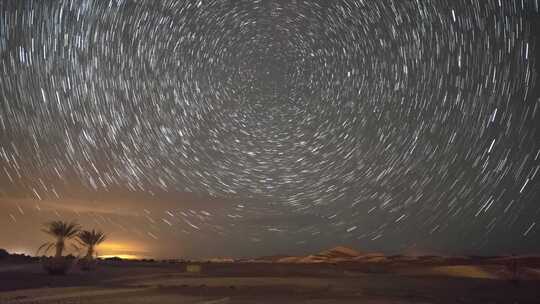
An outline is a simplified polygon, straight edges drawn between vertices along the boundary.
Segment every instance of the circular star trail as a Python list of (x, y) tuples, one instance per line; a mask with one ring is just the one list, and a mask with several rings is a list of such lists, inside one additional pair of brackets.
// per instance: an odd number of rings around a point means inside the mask
[[(128, 1), (66, 0), (62, 1), (0, 1), (0, 178), (4, 195), (32, 197), (37, 200), (57, 200), (82, 193), (107, 193), (120, 189), (136, 193), (196, 193), (235, 200), (242, 206), (233, 210), (241, 216), (263, 217), (267, 211), (282, 222), (249, 226), (257, 241), (275, 232), (298, 242), (315, 242), (322, 237), (369, 241), (386, 240), (411, 245), (431, 235), (459, 248), (481, 247), (499, 231), (527, 243), (538, 237), (539, 214), (540, 120), (535, 64), (539, 1), (400, 1), (396, 0), (294, 1)], [(237, 222), (235, 216), (224, 216), (230, 223), (221, 228), (227, 232)]]

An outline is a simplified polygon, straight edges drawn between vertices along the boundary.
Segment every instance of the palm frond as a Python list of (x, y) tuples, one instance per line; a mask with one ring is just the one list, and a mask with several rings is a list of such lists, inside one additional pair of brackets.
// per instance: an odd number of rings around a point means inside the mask
[(76, 246), (78, 245), (72, 244), (71, 245), (73, 248), (74, 249), (78, 252), (80, 251), (80, 247)]
[(36, 252), (36, 255), (39, 255), (39, 253), (43, 248), (47, 248), (43, 251), (43, 254), (46, 254), (54, 245), (55, 247), (55, 243), (51, 242), (46, 242), (40, 246)]
[(69, 222), (69, 223), (62, 221), (51, 221), (53, 222), (46, 223), (44, 228), (42, 230), (43, 232), (48, 234), (54, 237), (62, 239), (70, 239), (76, 236), (80, 230), (80, 226), (74, 222)]
[(106, 239), (106, 235), (103, 232), (94, 230), (89, 231), (87, 230), (83, 230), (78, 233), (78, 241), (79, 243), (88, 247), (91, 246), (95, 246), (101, 243)]
[(56, 254), (61, 255), (63, 250), (65, 241), (73, 238), (77, 235), (80, 230), (80, 226), (75, 222), (53, 221), (45, 224), (41, 231), (55, 238), (57, 242), (51, 242), (43, 244), (38, 250), (38, 254), (41, 249), (46, 248), (46, 252), (50, 250), (53, 246), (57, 246), (58, 253)]

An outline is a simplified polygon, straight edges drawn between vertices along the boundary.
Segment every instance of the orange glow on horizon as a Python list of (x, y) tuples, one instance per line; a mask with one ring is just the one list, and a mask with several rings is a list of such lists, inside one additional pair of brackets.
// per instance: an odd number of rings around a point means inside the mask
[(111, 255), (100, 255), (99, 258), (104, 258), (102, 259), (109, 258), (118, 257), (118, 258), (130, 260), (131, 259), (140, 259), (144, 258), (136, 255), (124, 254), (113, 254)]
[(145, 258), (144, 254), (145, 252), (144, 248), (137, 244), (130, 242), (121, 242), (105, 241), (104, 243), (99, 245), (96, 249), (99, 258), (105, 258), (118, 257), (124, 259), (138, 259)]

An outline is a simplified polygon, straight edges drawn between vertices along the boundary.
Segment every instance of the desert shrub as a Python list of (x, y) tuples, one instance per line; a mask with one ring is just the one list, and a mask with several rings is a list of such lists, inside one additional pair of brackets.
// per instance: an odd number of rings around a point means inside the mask
[(106, 261), (118, 262), (122, 261), (122, 258), (118, 257), (114, 256), (116, 257), (113, 257), (105, 258)]
[(66, 259), (73, 260), (77, 258), (77, 257), (72, 254), (69, 254), (65, 256)]
[(42, 264), (44, 269), (48, 274), (53, 275), (65, 275), (72, 267), (76, 260), (72, 259), (68, 259), (64, 257), (55, 257), (53, 258), (49, 258), (44, 260)]
[(0, 259), (2, 259), (6, 258), (10, 256), (9, 252), (7, 250), (3, 249), (0, 248)]

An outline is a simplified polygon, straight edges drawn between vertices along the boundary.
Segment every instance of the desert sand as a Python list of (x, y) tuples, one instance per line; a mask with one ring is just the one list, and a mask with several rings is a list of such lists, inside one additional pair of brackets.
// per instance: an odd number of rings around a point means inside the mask
[[(204, 303), (208, 304), (229, 303), (451, 303), (539, 303), (540, 269), (537, 258), (523, 258), (519, 270), (519, 282), (513, 282), (507, 266), (507, 258), (465, 258), (386, 256), (375, 254), (364, 254), (339, 248), (306, 257), (280, 257), (256, 259), (240, 262), (190, 262), (101, 261), (96, 271), (84, 272), (76, 268), (64, 276), (50, 276), (44, 273), (39, 262), (16, 263), (0, 261), (0, 304), (29, 303), (127, 303), (131, 304), (142, 303)], [(199, 265), (201, 272), (187, 272), (188, 265)]]

